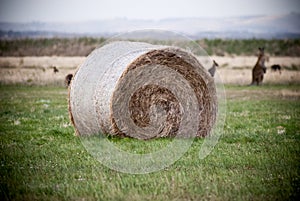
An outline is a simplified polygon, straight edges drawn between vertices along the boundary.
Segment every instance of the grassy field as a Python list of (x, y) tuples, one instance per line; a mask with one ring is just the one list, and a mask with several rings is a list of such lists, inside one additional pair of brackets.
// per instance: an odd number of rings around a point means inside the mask
[[(18, 86), (0, 85), (0, 192), (1, 200), (296, 200), (300, 192), (300, 85), (266, 85), (258, 87), (226, 86), (227, 104), (227, 116), (223, 135), (210, 155), (201, 161), (197, 156), (203, 139), (197, 139), (186, 154), (179, 160), (169, 167), (161, 171), (148, 174), (134, 175), (117, 172), (102, 165), (85, 150), (79, 138), (74, 135), (74, 130), (68, 119), (67, 98), (67, 89), (58, 87)], [(148, 149), (145, 142), (127, 138), (122, 139), (112, 138), (110, 140), (130, 151), (134, 151), (135, 147)], [(150, 142), (153, 147), (168, 143), (169, 139), (158, 139)]]

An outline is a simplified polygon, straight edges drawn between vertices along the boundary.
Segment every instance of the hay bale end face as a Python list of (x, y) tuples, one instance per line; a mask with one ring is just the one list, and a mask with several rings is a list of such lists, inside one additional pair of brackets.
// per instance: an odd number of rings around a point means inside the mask
[(148, 139), (162, 137), (182, 137), (205, 136), (209, 134), (216, 120), (217, 104), (216, 91), (214, 81), (207, 71), (192, 54), (175, 47), (153, 45), (145, 43), (121, 41), (111, 43), (95, 50), (88, 56), (86, 60), (78, 69), (71, 82), (69, 96), (69, 110), (71, 119), (78, 135), (87, 136), (100, 133), (112, 135), (128, 136), (140, 139)]

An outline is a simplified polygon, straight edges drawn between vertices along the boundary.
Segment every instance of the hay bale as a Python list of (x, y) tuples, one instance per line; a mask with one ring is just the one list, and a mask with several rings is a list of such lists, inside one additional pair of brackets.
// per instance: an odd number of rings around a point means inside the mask
[(216, 91), (214, 81), (206, 70), (192, 54), (175, 47), (153, 45), (145, 43), (121, 41), (108, 44), (93, 51), (78, 69), (70, 85), (69, 100), (69, 109), (72, 122), (78, 135), (85, 136), (101, 133), (112, 135), (129, 136), (140, 139), (146, 139), (162, 137), (182, 137), (205, 136), (209, 134), (216, 120), (217, 104)]

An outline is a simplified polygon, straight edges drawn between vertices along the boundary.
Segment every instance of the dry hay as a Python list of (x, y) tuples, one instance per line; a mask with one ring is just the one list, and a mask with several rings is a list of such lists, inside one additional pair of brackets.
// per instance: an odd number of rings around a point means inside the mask
[(121, 42), (114, 42), (97, 49), (90, 54), (86, 60), (78, 69), (70, 85), (69, 100), (69, 109), (71, 119), (78, 135), (89, 136), (93, 134), (102, 133), (111, 135), (128, 136), (140, 139), (148, 139), (162, 137), (180, 137), (205, 136), (209, 134), (216, 120), (217, 106), (216, 91), (214, 81), (207, 71), (192, 54), (175, 47), (165, 46), (158, 46), (145, 43), (129, 42), (123, 41)]

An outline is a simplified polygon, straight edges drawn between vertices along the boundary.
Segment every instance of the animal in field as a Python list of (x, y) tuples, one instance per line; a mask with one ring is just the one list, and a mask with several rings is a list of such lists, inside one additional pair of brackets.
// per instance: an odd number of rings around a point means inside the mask
[(54, 73), (58, 73), (59, 71), (57, 67), (56, 66), (52, 66), (53, 70)]
[(276, 65), (272, 65), (271, 68), (272, 71), (274, 72), (278, 71), (281, 75), (281, 66), (278, 64), (274, 64)]
[(264, 48), (259, 48), (258, 60), (257, 61), (253, 69), (252, 70), (252, 80), (251, 85), (260, 85), (262, 83), (264, 76), (265, 72), (266, 74), (266, 69), (265, 62), (267, 58), (266, 57), (264, 53)]
[(67, 88), (70, 84), (73, 77), (73, 74), (68, 74), (65, 78), (65, 84)]
[(213, 65), (212, 66), (208, 71), (212, 77), (214, 77), (216, 70), (217, 67), (219, 66), (218, 63), (217, 64), (215, 60), (213, 60)]

